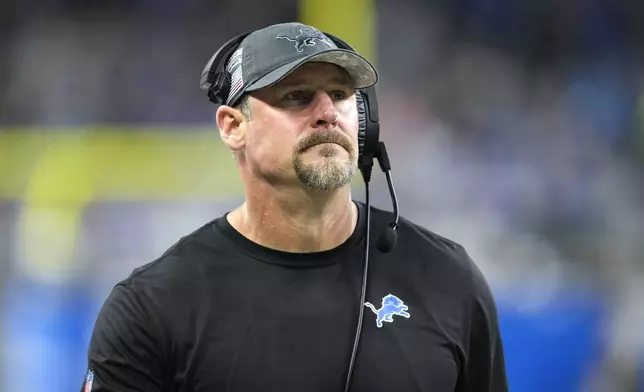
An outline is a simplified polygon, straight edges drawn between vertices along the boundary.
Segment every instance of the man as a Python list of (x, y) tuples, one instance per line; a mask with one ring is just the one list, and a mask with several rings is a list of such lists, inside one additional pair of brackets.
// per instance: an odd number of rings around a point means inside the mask
[[(376, 84), (376, 69), (359, 55), (340, 51), (315, 28), (288, 22), (256, 31), (242, 42), (239, 56), (232, 55), (230, 71), (239, 65), (243, 76), (252, 70), (255, 81), (234, 83), (228, 98), (217, 110), (216, 119), (222, 140), (233, 152), (245, 190), (245, 203), (181, 239), (159, 259), (140, 268), (114, 287), (98, 316), (89, 351), (89, 368), (85, 387), (92, 391), (241, 391), (343, 391), (357, 325), (363, 265), (366, 209), (362, 203), (352, 200), (349, 185), (358, 164), (358, 117), (355, 90)], [(372, 252), (365, 320), (351, 384), (351, 391), (501, 392), (507, 390), (502, 347), (494, 302), (486, 281), (461, 246), (401, 218), (398, 245), (388, 254)], [(372, 208), (373, 227), (385, 227), (392, 214)], [(303, 61), (323, 51), (329, 52), (310, 61)]]

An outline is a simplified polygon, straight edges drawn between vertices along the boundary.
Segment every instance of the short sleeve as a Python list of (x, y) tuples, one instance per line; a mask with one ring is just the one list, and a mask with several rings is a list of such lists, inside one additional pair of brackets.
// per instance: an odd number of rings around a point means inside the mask
[(467, 343), (466, 358), (459, 381), (457, 391), (462, 392), (508, 392), (508, 387), (502, 339), (498, 324), (498, 319), (496, 303), (488, 283), (479, 268), (470, 260), (472, 271), (471, 289), (465, 304), (467, 324), (464, 329), (466, 333), (464, 339)]
[(122, 283), (112, 289), (100, 311), (93, 329), (88, 352), (88, 375), (83, 382), (82, 392), (159, 392), (164, 391), (165, 364), (162, 352), (162, 340), (159, 326), (152, 323), (149, 306), (139, 298), (130, 286)]

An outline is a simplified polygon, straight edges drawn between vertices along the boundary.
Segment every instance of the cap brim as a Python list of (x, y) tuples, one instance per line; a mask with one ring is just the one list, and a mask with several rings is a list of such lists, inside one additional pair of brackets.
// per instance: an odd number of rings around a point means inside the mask
[(370, 87), (376, 84), (378, 80), (378, 74), (373, 65), (363, 57), (356, 53), (345, 49), (329, 49), (297, 60), (286, 64), (279, 67), (253, 83), (244, 90), (250, 92), (259, 90), (277, 83), (283, 79), (302, 65), (309, 62), (324, 62), (337, 65), (345, 69), (351, 78), (354, 84), (354, 88), (360, 89)]

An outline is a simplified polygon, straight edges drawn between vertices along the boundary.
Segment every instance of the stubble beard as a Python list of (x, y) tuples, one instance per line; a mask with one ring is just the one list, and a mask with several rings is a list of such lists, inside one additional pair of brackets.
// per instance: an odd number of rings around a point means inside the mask
[[(351, 183), (353, 177), (357, 169), (357, 165), (354, 150), (348, 139), (340, 134), (334, 133), (328, 133), (324, 134), (316, 134), (304, 140), (296, 146), (293, 156), (293, 165), (296, 175), (300, 182), (308, 188), (326, 192), (330, 192), (346, 186)], [(337, 143), (346, 149), (349, 153), (349, 159), (342, 161), (333, 158), (335, 147), (324, 145), (320, 146), (319, 159), (314, 163), (308, 164), (303, 161), (302, 156), (302, 152), (305, 148), (322, 143)]]

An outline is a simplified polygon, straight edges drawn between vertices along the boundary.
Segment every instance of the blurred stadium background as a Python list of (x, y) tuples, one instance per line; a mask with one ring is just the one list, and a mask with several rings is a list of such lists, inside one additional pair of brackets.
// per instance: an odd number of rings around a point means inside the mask
[[(644, 391), (644, 23), (644, 2), (633, 0), (450, 0), (234, 0), (112, 0), (3, 0), (0, 4), (0, 358), (0, 392), (79, 391), (85, 368), (85, 350), (96, 312), (113, 284), (139, 265), (152, 260), (183, 235), (240, 202), (240, 188), (230, 154), (224, 150), (213, 122), (214, 110), (198, 87), (199, 74), (211, 54), (232, 35), (277, 22), (299, 20), (341, 36), (376, 63), (381, 72), (379, 94), (383, 138), (388, 144), (403, 215), (464, 244), (490, 280), (497, 297), (512, 392)], [(385, 181), (377, 174), (373, 184), (376, 205), (390, 209)], [(356, 181), (356, 196), (362, 197), (362, 185)]]

